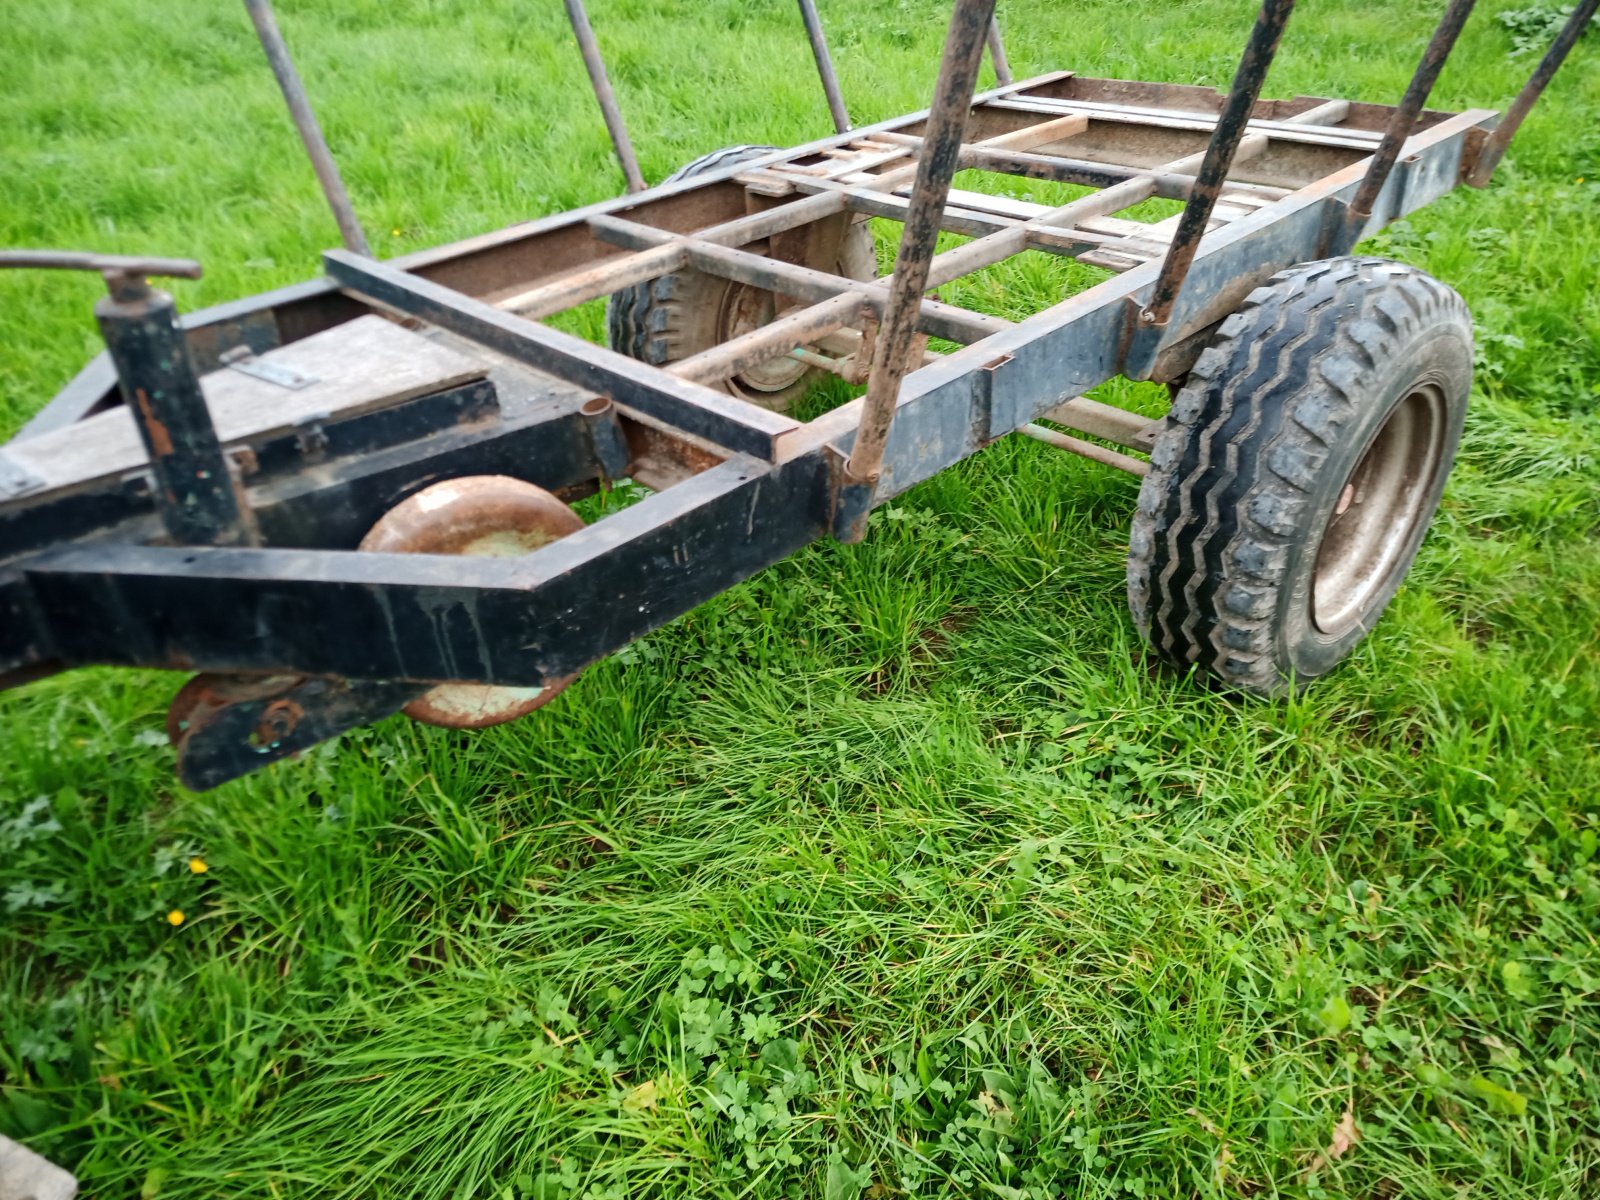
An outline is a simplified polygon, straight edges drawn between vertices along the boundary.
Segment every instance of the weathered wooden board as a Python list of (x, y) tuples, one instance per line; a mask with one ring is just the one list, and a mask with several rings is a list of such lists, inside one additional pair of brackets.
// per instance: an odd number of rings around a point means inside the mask
[[(227, 447), (293, 431), (297, 427), (330, 417), (350, 417), (482, 378), (488, 373), (483, 363), (377, 316), (365, 316), (261, 355), (258, 360), (288, 368), (314, 381), (295, 390), (229, 368), (208, 374), (201, 381), (219, 438)], [(3, 447), (7, 457), (54, 489), (78, 486), (142, 467), (149, 460), (131, 411), (121, 407)]]

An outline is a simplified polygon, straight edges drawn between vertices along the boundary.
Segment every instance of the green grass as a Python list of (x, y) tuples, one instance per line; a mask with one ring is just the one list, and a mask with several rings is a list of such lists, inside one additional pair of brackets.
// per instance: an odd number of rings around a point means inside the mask
[[(1531, 121), (1491, 190), (1453, 194), (1376, 242), (1460, 288), (1480, 321), (1480, 369), (1462, 460), (1412, 579), (1353, 661), (1297, 701), (1246, 703), (1152, 669), (1124, 612), (1121, 573), (1134, 481), (1012, 438), (896, 500), (860, 547), (818, 544), (593, 669), (536, 719), (470, 737), (392, 721), (205, 796), (177, 790), (160, 729), (176, 676), (79, 671), (0, 698), (0, 1129), (74, 1168), (94, 1197), (1136, 1197), (1584, 1198), (1600, 1192), (1600, 874), (1600, 502), (1600, 45), (1591, 37)], [(0, 77), (0, 242), (199, 256), (208, 276), (176, 290), (188, 309), (310, 276), (335, 236), (237, 5), (0, 2), (6, 69)], [(557, 5), (303, 0), (280, 13), (364, 219), (388, 255), (613, 195), (619, 183)], [(827, 129), (793, 7), (787, 0), (594, 0), (591, 9), (649, 178), (729, 141), (798, 142)], [(1251, 13), (1246, 1), (1006, 3), (1001, 7), (1016, 68), (1226, 84)], [(1393, 100), (1439, 7), (1329, 1), (1298, 13), (1267, 91)], [(93, 352), (93, 278), (0, 273), (0, 429), (13, 430)], [(862, 122), (921, 107), (930, 88), (946, 3), (823, 4), (846, 92)], [(1435, 95), (1439, 107), (1503, 106), (1529, 67), (1485, 3)], [(987, 274), (966, 301), (999, 310), (1062, 285), (1061, 263)], [(1347, 1111), (1360, 1141), (1329, 1157)]]

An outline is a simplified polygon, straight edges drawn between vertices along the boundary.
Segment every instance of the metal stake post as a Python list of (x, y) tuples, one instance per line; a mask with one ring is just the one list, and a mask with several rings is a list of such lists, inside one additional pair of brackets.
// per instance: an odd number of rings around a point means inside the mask
[(1229, 172), (1293, 6), (1295, 0), (1264, 0), (1227, 98), (1220, 113), (1194, 185), (1187, 200), (1149, 304), (1138, 314), (1141, 324), (1158, 329), (1167, 325), (1179, 292)]
[(839, 133), (848, 132), (852, 127), (835, 72), (831, 57), (814, 0), (798, 0), (799, 6), (835, 129)]
[(987, 42), (997, 82), (1000, 86), (1007, 86), (1013, 82), (1013, 78), (999, 28), (997, 18), (991, 18), (987, 34)]
[(857, 489), (857, 495), (840, 504), (847, 520), (835, 530), (841, 540), (856, 541), (863, 536), (872, 491), (879, 475), (902, 379), (911, 363), (921, 303), (949, 189), (955, 173), (995, 0), (957, 0), (947, 37), (933, 101), (923, 133), (924, 138), (856, 439), (844, 470), (846, 487)]
[(1501, 121), (1482, 148), (1466, 182), (1473, 187), (1485, 186), (1524, 120), (1600, 6), (1600, 0), (1583, 0), (1576, 8)]
[(1451, 0), (1432, 37), (1370, 163), (1350, 208), (1343, 251), (1353, 242), (1373, 210), (1373, 206), (1405, 142), (1414, 130), (1417, 120), (1437, 78), (1474, 5), (1475, 0)]
[(315, 116), (275, 19), (269, 0), (243, 0), (271, 68), (286, 102), (298, 134), (309, 157), (327, 202), (333, 214), (346, 249), (366, 257), (371, 257), (371, 250)]
[(617, 104), (599, 48), (581, 0), (565, 0), (565, 7), (598, 103), (626, 182), (627, 192), (639, 192), (646, 187), (624, 122)]

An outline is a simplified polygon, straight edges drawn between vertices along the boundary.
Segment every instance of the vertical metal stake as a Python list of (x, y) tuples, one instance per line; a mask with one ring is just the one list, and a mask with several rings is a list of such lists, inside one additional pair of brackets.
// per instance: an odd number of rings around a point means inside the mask
[(852, 128), (814, 0), (797, 0), (836, 132), (845, 133)]
[(1246, 131), (1252, 111), (1294, 5), (1294, 0), (1264, 0), (1223, 108), (1219, 114), (1197, 176), (1182, 213), (1149, 303), (1139, 314), (1140, 323), (1156, 330), (1167, 325), (1179, 292), (1232, 165), (1235, 152)]
[(1417, 120), (1437, 78), (1474, 5), (1475, 0), (1451, 0), (1421, 58), (1409, 84), (1394, 112), (1350, 207), (1344, 246), (1340, 247), (1341, 252), (1347, 249), (1372, 213), (1374, 204), (1405, 142), (1414, 130)]
[(1576, 8), (1499, 124), (1484, 144), (1466, 182), (1473, 187), (1484, 187), (1504, 155), (1512, 138), (1600, 6), (1600, 0), (1583, 0)]
[(625, 179), (627, 192), (639, 192), (646, 187), (624, 122), (617, 104), (601, 54), (583, 4), (581, 0), (565, 0), (565, 7), (599, 106)]
[(923, 141), (861, 417), (851, 455), (845, 465), (845, 485), (860, 493), (840, 507), (859, 507), (859, 514), (835, 531), (844, 541), (864, 537), (866, 511), (878, 478), (902, 380), (913, 357), (920, 307), (950, 185), (959, 163), (961, 146), (995, 0), (957, 0), (947, 36), (932, 105), (923, 132)]
[(166, 530), (175, 542), (186, 545), (238, 545), (252, 542), (249, 523), (220, 444), (177, 315), (174, 299), (136, 274), (107, 271), (106, 278), (111, 294), (96, 303), (95, 314), (117, 372), (124, 401), (134, 415), (145, 445), (156, 487), (156, 507)]
[(993, 67), (995, 71), (997, 83), (1002, 86), (1008, 86), (1014, 81), (999, 29), (997, 18), (992, 18), (987, 33), (987, 42)]
[(271, 68), (286, 102), (293, 121), (339, 229), (345, 247), (354, 253), (371, 258), (371, 250), (315, 116), (274, 17), (269, 0), (243, 0)]

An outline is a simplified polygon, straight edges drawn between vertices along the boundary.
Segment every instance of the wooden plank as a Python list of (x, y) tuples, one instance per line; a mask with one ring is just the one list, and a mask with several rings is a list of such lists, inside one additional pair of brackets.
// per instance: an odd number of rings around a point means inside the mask
[(1108, 247), (1102, 247), (1077, 256), (1078, 260), (1086, 264), (1101, 267), (1121, 273), (1135, 268), (1153, 260), (1155, 256), (1145, 257), (1137, 257), (1132, 254), (1113, 250)]
[[(1027, 220), (1053, 212), (1057, 206), (1019, 200), (1008, 196), (998, 196), (952, 188), (949, 192), (949, 202), (963, 208), (1020, 220)], [(909, 192), (909, 188), (897, 189), (897, 193)]]
[[(1082, 114), (1094, 120), (1112, 123), (1140, 125), (1210, 134), (1215, 124), (1215, 115), (1099, 103), (1086, 101), (1031, 98), (1004, 98), (989, 102), (989, 107), (1008, 111), (1042, 114)], [(1251, 118), (1247, 127), (1249, 132), (1296, 143), (1334, 148), (1371, 151), (1381, 137), (1381, 131), (1342, 129), (1291, 120), (1278, 121)]]
[(988, 149), (1033, 150), (1065, 140), (1085, 131), (1088, 126), (1088, 117), (1081, 114), (1071, 114), (1031, 125), (1014, 131), (985, 138), (975, 144)]
[[(365, 316), (261, 355), (258, 360), (287, 368), (315, 381), (295, 390), (227, 368), (207, 375), (200, 381), (223, 446), (234, 446), (291, 431), (301, 425), (331, 416), (345, 417), (391, 405), (485, 377), (484, 364), (376, 316)], [(74, 487), (141, 468), (149, 461), (133, 416), (124, 406), (6, 446), (6, 453), (55, 489)]]

